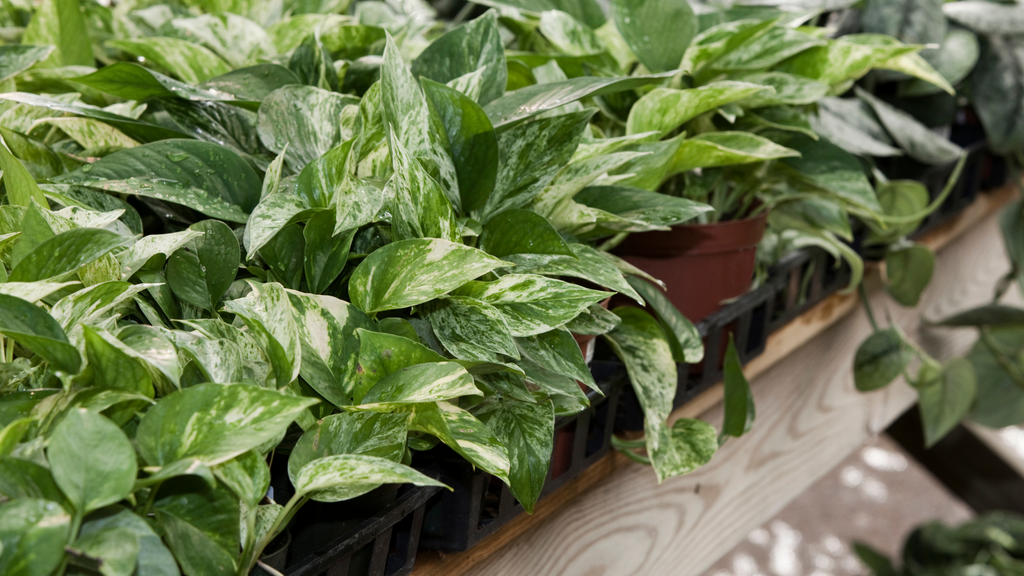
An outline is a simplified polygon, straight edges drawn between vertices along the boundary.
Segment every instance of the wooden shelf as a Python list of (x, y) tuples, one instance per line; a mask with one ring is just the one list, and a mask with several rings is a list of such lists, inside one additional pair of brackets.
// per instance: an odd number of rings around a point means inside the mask
[[(835, 294), (770, 336), (764, 353), (745, 367), (756, 398), (758, 417), (752, 433), (727, 443), (709, 465), (690, 475), (668, 480), (659, 487), (651, 470), (614, 453), (537, 504), (534, 515), (517, 518), (469, 551), (456, 554), (419, 552), (413, 576), (590, 574), (615, 575), (699, 575), (744, 537), (914, 403), (916, 395), (902, 382), (868, 395), (853, 390), (851, 359), (859, 343), (871, 332), (856, 295)], [(881, 291), (884, 266), (869, 265), (864, 282), (876, 311), (881, 311), (939, 359), (962, 353), (974, 336), (966, 332), (921, 328), (921, 317), (938, 317), (989, 300), (994, 283), (1008, 270), (995, 213), (1015, 197), (1015, 188), (1011, 186), (980, 196), (969, 208), (918, 240), (939, 252), (932, 282), (916, 309), (899, 308)], [(722, 385), (714, 386), (675, 412), (673, 418), (700, 417), (717, 425), (721, 420)]]

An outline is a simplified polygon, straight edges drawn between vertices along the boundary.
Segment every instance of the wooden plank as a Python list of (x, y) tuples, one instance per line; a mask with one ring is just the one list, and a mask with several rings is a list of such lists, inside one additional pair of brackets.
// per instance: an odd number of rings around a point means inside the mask
[[(658, 488), (652, 472), (614, 453), (539, 504), (533, 516), (520, 517), (464, 554), (419, 553), (415, 576), (457, 576), (463, 574), (698, 574), (765, 518), (769, 517), (912, 403), (915, 394), (903, 384), (867, 396), (853, 391), (850, 367), (854, 350), (871, 331), (861, 311), (846, 319), (857, 306), (856, 297), (836, 294), (772, 335), (764, 353), (745, 368), (753, 384), (759, 415), (753, 434), (730, 442), (709, 466), (687, 477), (673, 479)], [(992, 213), (1014, 196), (1009, 188), (982, 197), (955, 219), (932, 231), (922, 242), (939, 249), (967, 232), (967, 236), (939, 256), (934, 280), (918, 308), (935, 317), (987, 299), (991, 287), (1006, 266)], [(720, 422), (721, 385), (714, 387), (675, 412), (673, 418), (698, 416)], [(960, 351), (968, 339), (955, 335), (924, 343), (940, 357)], [(912, 335), (920, 324), (917, 311), (894, 308), (889, 300), (892, 316)], [(877, 305), (882, 305), (880, 269), (872, 266), (865, 279)], [(961, 287), (963, 277), (985, 279)], [(767, 484), (778, 488), (775, 493), (766, 492)]]

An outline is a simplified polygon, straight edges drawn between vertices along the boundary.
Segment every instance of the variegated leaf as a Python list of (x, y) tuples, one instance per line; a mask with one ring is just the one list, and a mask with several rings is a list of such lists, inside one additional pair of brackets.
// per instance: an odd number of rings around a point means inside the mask
[(382, 458), (360, 455), (335, 455), (314, 460), (303, 467), (295, 476), (293, 480), (298, 495), (303, 495), (320, 502), (334, 502), (347, 500), (366, 493), (386, 483), (410, 483), (422, 486), (443, 486), (445, 485), (408, 467)]
[(300, 371), (302, 352), (299, 330), (294, 317), (288, 293), (279, 283), (268, 283), (241, 299), (232, 300), (225, 302), (225, 310), (240, 316), (271, 362), (278, 388), (283, 388), (298, 377)]
[(50, 295), (80, 283), (74, 281), (57, 283), (51, 282), (4, 282), (0, 283), (0, 294), (11, 296), (34, 303), (45, 298)]
[(463, 396), (483, 396), (474, 384), (473, 377), (460, 365), (454, 362), (429, 362), (402, 368), (387, 375), (370, 388), (357, 406), (345, 407), (350, 410), (391, 411), (403, 408), (408, 408), (420, 403), (453, 400)]
[(197, 44), (175, 38), (154, 36), (134, 39), (110, 40), (110, 45), (123, 51), (152, 61), (189, 84), (198, 84), (211, 78), (227, 73), (231, 70), (227, 63), (211, 51)]
[(433, 350), (417, 342), (402, 336), (357, 328), (356, 333), (359, 339), (359, 358), (353, 386), (353, 395), (356, 404), (360, 403), (365, 395), (378, 381), (403, 368), (419, 364), (435, 362), (446, 362), (445, 358)]
[(508, 264), (481, 251), (470, 247), (439, 239), (411, 239), (390, 244), (375, 251), (363, 260), (352, 274), (349, 284), (349, 291), (352, 302), (366, 313), (397, 309), (421, 304), (446, 293), (485, 273)]
[(260, 139), (265, 146), (276, 153), (284, 153), (290, 167), (296, 172), (301, 171), (306, 165), (341, 143), (340, 116), (345, 105), (358, 103), (358, 99), (310, 86), (290, 85), (277, 89), (265, 98), (259, 108), (258, 129)]
[(634, 390), (639, 400), (645, 416), (644, 428), (648, 454), (658, 476), (659, 482), (672, 475), (677, 457), (675, 448), (666, 421), (671, 411), (678, 383), (678, 374), (669, 343), (657, 321), (641, 309), (621, 307), (613, 311), (623, 320), (616, 329), (605, 336), (616, 354), (625, 364)]
[(597, 390), (596, 384), (583, 356), (579, 345), (568, 331), (563, 328), (559, 328), (548, 332), (527, 337), (516, 338), (516, 344), (523, 356), (538, 366), (550, 372), (571, 378), (575, 381), (581, 382)]
[(353, 402), (358, 381), (360, 345), (357, 329), (373, 330), (373, 325), (368, 317), (349, 303), (327, 296), (317, 296), (288, 290), (288, 296), (292, 307), (296, 325), (300, 327), (302, 342), (302, 359), (300, 373), (305, 381), (327, 400), (336, 406), (345, 406)]
[(511, 92), (487, 105), (485, 110), (496, 128), (518, 121), (587, 97), (596, 96), (640, 88), (648, 85), (660, 83), (674, 75), (675, 71), (660, 74), (622, 77), (608, 77), (586, 76), (574, 78), (559, 82), (533, 85)]
[(89, 149), (111, 149), (130, 148), (140, 145), (139, 142), (129, 137), (119, 130), (98, 120), (86, 118), (49, 118), (36, 121), (36, 125), (43, 124), (55, 127), (63, 131), (70, 137), (84, 148)]
[(517, 265), (516, 272), (554, 276), (566, 276), (583, 279), (623, 294), (642, 304), (643, 300), (627, 282), (611, 260), (598, 250), (583, 244), (571, 244), (570, 247), (576, 257), (525, 254), (511, 255), (506, 258)]
[[(405, 63), (394, 40), (388, 35), (381, 67), (381, 115), (388, 132), (393, 132), (408, 153), (420, 161), (428, 174), (435, 179), (456, 210), (460, 210), (460, 198), (456, 171), (448, 150), (447, 133), (441, 120), (430, 108), (424, 91)], [(394, 143), (389, 143), (390, 148), (394, 151)]]
[(109, 281), (80, 290), (61, 299), (50, 309), (50, 315), (59, 322), (68, 335), (70, 341), (77, 344), (80, 340), (82, 327), (87, 325), (108, 330), (115, 328), (117, 320), (134, 306), (134, 296), (152, 286), (147, 284), (132, 284), (120, 281)]
[(470, 413), (447, 402), (437, 402), (416, 405), (410, 428), (435, 436), (474, 465), (508, 483), (508, 477), (510, 466), (507, 449), (488, 427)]
[[(549, 117), (543, 117), (530, 122), (518, 124), (498, 132), (498, 144), (501, 160), (494, 189), (476, 218), (485, 224), (492, 218), (510, 209), (520, 208), (530, 203), (549, 184), (560, 169), (570, 160), (581, 141), (593, 111), (580, 111)], [(535, 146), (535, 142), (545, 142), (545, 146)]]
[(201, 384), (168, 395), (146, 412), (139, 424), (136, 436), (137, 449), (148, 465), (161, 466), (187, 458), (197, 459), (208, 465), (215, 465), (235, 457), (283, 433), (299, 413), (315, 403), (315, 399), (301, 398), (254, 386), (244, 385)]
[(359, 412), (345, 412), (328, 416), (317, 422), (315, 426), (306, 431), (293, 448), (288, 460), (288, 472), (293, 481), (301, 469), (307, 464), (319, 458), (343, 454), (372, 456), (395, 462), (400, 462), (405, 453), (409, 416), (407, 412), (393, 413)]
[(191, 240), (197, 239), (203, 233), (195, 230), (187, 230), (179, 232), (147, 235), (137, 241), (130, 247), (115, 256), (122, 268), (121, 280), (129, 280), (138, 270), (144, 266), (156, 255), (165, 257), (154, 263), (154, 267), (162, 268), (166, 257), (172, 254)]
[(462, 359), (492, 362), (500, 362), (499, 354), (518, 358), (518, 353), (503, 314), (489, 304), (464, 296), (448, 296), (429, 303), (424, 310), (424, 316), (431, 324), (434, 334), (440, 342), (454, 357)]
[(534, 505), (541, 493), (552, 456), (554, 432), (554, 408), (551, 401), (532, 403), (506, 398), (492, 400), (482, 405), (475, 414), (508, 449), (510, 462), (509, 485), (512, 492), (528, 513), (532, 513)]
[(543, 333), (563, 325), (577, 316), (591, 305), (609, 297), (610, 293), (589, 289), (553, 278), (532, 274), (507, 274), (495, 282), (470, 282), (458, 290), (456, 294), (473, 298), (491, 305), (503, 314), (512, 336), (523, 337)]
[(435, 182), (416, 158), (410, 155), (396, 135), (392, 124), (392, 129), (388, 134), (388, 141), (394, 168), (394, 174), (387, 185), (391, 191), (389, 206), (394, 237), (398, 240), (417, 238), (439, 238), (455, 242), (461, 240), (461, 232), (452, 209), (452, 205), (439, 184)]

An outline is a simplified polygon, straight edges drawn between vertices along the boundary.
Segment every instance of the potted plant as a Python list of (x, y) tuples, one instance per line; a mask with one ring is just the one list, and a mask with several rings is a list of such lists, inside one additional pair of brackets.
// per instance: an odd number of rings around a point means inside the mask
[[(85, 66), (65, 36), (45, 37), (60, 10), (89, 38), (75, 1), (53, 0), (34, 15), (37, 39), (53, 42), (58, 48), (7, 47), (5, 58), (20, 58), (8, 80), (23, 92), (4, 93), (2, 260), (5, 413), (4, 448), (16, 466), (48, 458), (54, 430), (95, 427), (118, 457), (78, 471), (87, 481), (121, 487), (95, 501), (122, 505), (129, 525), (151, 516), (162, 530), (151, 548), (168, 551), (187, 573), (247, 573), (307, 502), (348, 500), (386, 483), (438, 484), (407, 466), (412, 454), (443, 443), (508, 484), (527, 509), (536, 501), (550, 461), (554, 414), (576, 411), (587, 402), (576, 381), (594, 382), (570, 332), (608, 333), (619, 320), (598, 305), (609, 294), (558, 279), (575, 278), (641, 299), (616, 258), (559, 234), (548, 219), (523, 206), (552, 187), (578, 152), (592, 113), (573, 110), (516, 116), (522, 93), (505, 96), (504, 55), (494, 14), (436, 40), (413, 61), (414, 76), (401, 53), (428, 39), (412, 13), (383, 15), (356, 7), (357, 20), (268, 16), (270, 45), (245, 16), (227, 17), (221, 24), (249, 32), (236, 42), (256, 41), (252, 52), (196, 32), (215, 25), (210, 19), (96, 10), (116, 20), (119, 37), (100, 44), (101, 69), (65, 68), (55, 75), (28, 68), (39, 61)], [(138, 561), (112, 556), (101, 535), (82, 541), (100, 518), (90, 502), (63, 503), (70, 485), (55, 477), (43, 511), (67, 529), (48, 541), (59, 569), (64, 545), (81, 552), (85, 563)], [(268, 459), (287, 454), (291, 497), (267, 500)], [(580, 93), (609, 93), (663, 80), (654, 76), (611, 78)], [(212, 500), (224, 525), (196, 527), (196, 503)], [(449, 56), (478, 41), (478, 60), (466, 64)], [(84, 436), (68, 452), (85, 455), (101, 444)], [(680, 427), (671, 442), (706, 441), (708, 426), (692, 438)], [(3, 492), (21, 507), (22, 495), (39, 493), (15, 487)], [(20, 552), (12, 540), (4, 540), (4, 562)], [(659, 405), (651, 426), (667, 427)], [(658, 468), (661, 477), (690, 470), (686, 468)], [(129, 54), (158, 69), (119, 60)], [(35, 524), (11, 527), (19, 539)], [(403, 31), (401, 48), (386, 30)], [(298, 439), (291, 448), (280, 445), (285, 434)], [(663, 379), (656, 385), (672, 391), (676, 382)], [(549, 147), (524, 146), (544, 139)]]

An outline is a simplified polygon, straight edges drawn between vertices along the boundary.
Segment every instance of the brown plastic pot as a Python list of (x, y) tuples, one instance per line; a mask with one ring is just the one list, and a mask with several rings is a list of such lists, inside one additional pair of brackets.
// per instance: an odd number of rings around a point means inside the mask
[(675, 226), (669, 231), (658, 231), (632, 234), (614, 250), (617, 255), (665, 283), (669, 300), (691, 321), (698, 322), (718, 309), (723, 301), (740, 296), (749, 290), (755, 270), (756, 249), (765, 232), (767, 212), (763, 212), (756, 216), (741, 220), (706, 224), (691, 224)]

